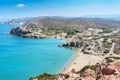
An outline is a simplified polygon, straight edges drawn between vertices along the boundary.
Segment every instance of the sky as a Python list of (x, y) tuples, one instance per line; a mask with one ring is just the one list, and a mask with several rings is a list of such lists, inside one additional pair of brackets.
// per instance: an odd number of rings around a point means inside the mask
[(105, 15), (120, 14), (120, 0), (0, 0), (0, 18), (18, 18), (29, 17), (46, 16), (56, 16), (73, 17), (79, 17), (89, 15)]

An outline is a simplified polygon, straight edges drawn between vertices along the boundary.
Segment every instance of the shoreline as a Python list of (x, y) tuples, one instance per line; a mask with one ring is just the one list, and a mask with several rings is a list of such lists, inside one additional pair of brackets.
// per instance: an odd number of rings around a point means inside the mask
[(74, 70), (79, 71), (83, 68), (85, 67), (83, 66), (90, 65), (94, 65), (102, 60), (104, 58), (101, 56), (97, 56), (93, 55), (85, 54), (82, 53), (80, 47), (76, 52), (70, 59), (70, 62), (68, 59), (68, 63), (65, 63), (65, 64), (62, 69), (61, 69), (59, 73), (65, 74), (68, 73), (73, 69), (76, 69)]
[(77, 50), (76, 50), (74, 54), (70, 57), (62, 67), (63, 68), (61, 68), (56, 72), (58, 73), (62, 73), (62, 72), (66, 66), (68, 66), (72, 61), (76, 54)]

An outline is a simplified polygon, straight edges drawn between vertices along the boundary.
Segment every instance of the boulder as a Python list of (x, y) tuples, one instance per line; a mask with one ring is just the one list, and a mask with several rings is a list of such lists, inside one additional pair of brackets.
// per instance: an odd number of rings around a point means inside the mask
[(107, 58), (106, 65), (104, 65), (100, 64), (101, 68), (101, 70), (102, 74), (107, 75), (113, 75), (117, 72), (120, 72), (120, 60), (116, 60), (112, 58), (109, 58), (108, 60)]
[(81, 75), (81, 77), (91, 77), (95, 78), (96, 75), (94, 70), (88, 69), (84, 71)]
[(16, 27), (18, 28), (13, 28), (10, 32), (10, 34), (18, 36), (22, 36), (27, 34), (31, 34), (32, 32), (21, 27)]

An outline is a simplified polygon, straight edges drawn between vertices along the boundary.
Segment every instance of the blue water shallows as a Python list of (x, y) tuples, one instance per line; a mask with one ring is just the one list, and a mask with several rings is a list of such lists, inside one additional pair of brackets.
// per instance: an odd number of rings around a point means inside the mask
[(59, 44), (66, 42), (65, 40), (55, 39), (49, 38), (51, 39), (37, 39), (23, 38), (15, 36), (8, 35), (7, 33), (10, 31), (11, 27), (10, 25), (6, 25), (0, 24), (0, 80), (28, 80), (30, 77), (39, 75), (40, 74), (45, 72), (52, 73), (57, 73), (67, 61), (74, 53), (75, 51), (65, 48), (58, 47), (58, 43)]

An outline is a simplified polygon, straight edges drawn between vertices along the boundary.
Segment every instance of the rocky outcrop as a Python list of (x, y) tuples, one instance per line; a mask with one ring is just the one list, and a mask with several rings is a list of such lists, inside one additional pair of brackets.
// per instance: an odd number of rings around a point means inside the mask
[(96, 69), (95, 70), (89, 69), (87, 69), (79, 75), (82, 75), (80, 76), (81, 80), (120, 80), (120, 60), (116, 60), (112, 58), (107, 58), (107, 59), (102, 61), (97, 64), (96, 65)]
[(88, 69), (84, 71), (81, 75), (82, 78), (88, 80), (86, 79), (95, 80), (96, 75), (94, 70)]
[(112, 58), (108, 58), (107, 60), (103, 60), (102, 62), (98, 64), (98, 66), (96, 70), (96, 79), (99, 80), (120, 80), (120, 60), (116, 60)]
[(13, 28), (10, 32), (11, 35), (22, 36), (22, 37), (31, 38), (46, 38), (47, 36), (39, 32), (34, 31), (30, 30), (28, 30), (24, 27), (16, 27), (18, 28)]
[(60, 46), (67, 47), (75, 47), (79, 48), (79, 47), (83, 46), (83, 42), (75, 41), (70, 41), (72, 42), (68, 42), (64, 44), (61, 44), (58, 46), (62, 47)]
[(106, 67), (102, 69), (102, 73), (106, 75), (109, 75), (116, 74), (116, 72), (120, 72), (120, 60), (115, 60), (107, 59), (110, 60), (106, 62), (108, 63), (103, 67)]
[[(89, 67), (83, 68), (86, 69), (82, 72), (77, 72), (75, 71), (77, 70), (73, 69), (69, 72), (65, 74), (60, 74), (56, 75), (56, 77), (55, 77), (56, 79), (51, 79), (54, 80), (120, 80), (120, 60), (113, 59), (116, 57), (112, 58), (107, 58), (103, 60), (95, 65), (94, 65), (90, 67), (90, 64)], [(30, 79), (31, 80), (41, 80), (40, 78), (42, 77), (39, 77)], [(52, 80), (49, 78), (47, 78), (47, 80)], [(54, 76), (50, 76), (53, 77), (54, 77)], [(94, 66), (94, 68), (92, 67)], [(46, 76), (45, 77), (46, 79)]]
[(14, 35), (21, 36), (28, 34), (31, 34), (32, 32), (21, 27), (16, 27), (18, 28), (13, 28), (10, 32), (10, 34)]

